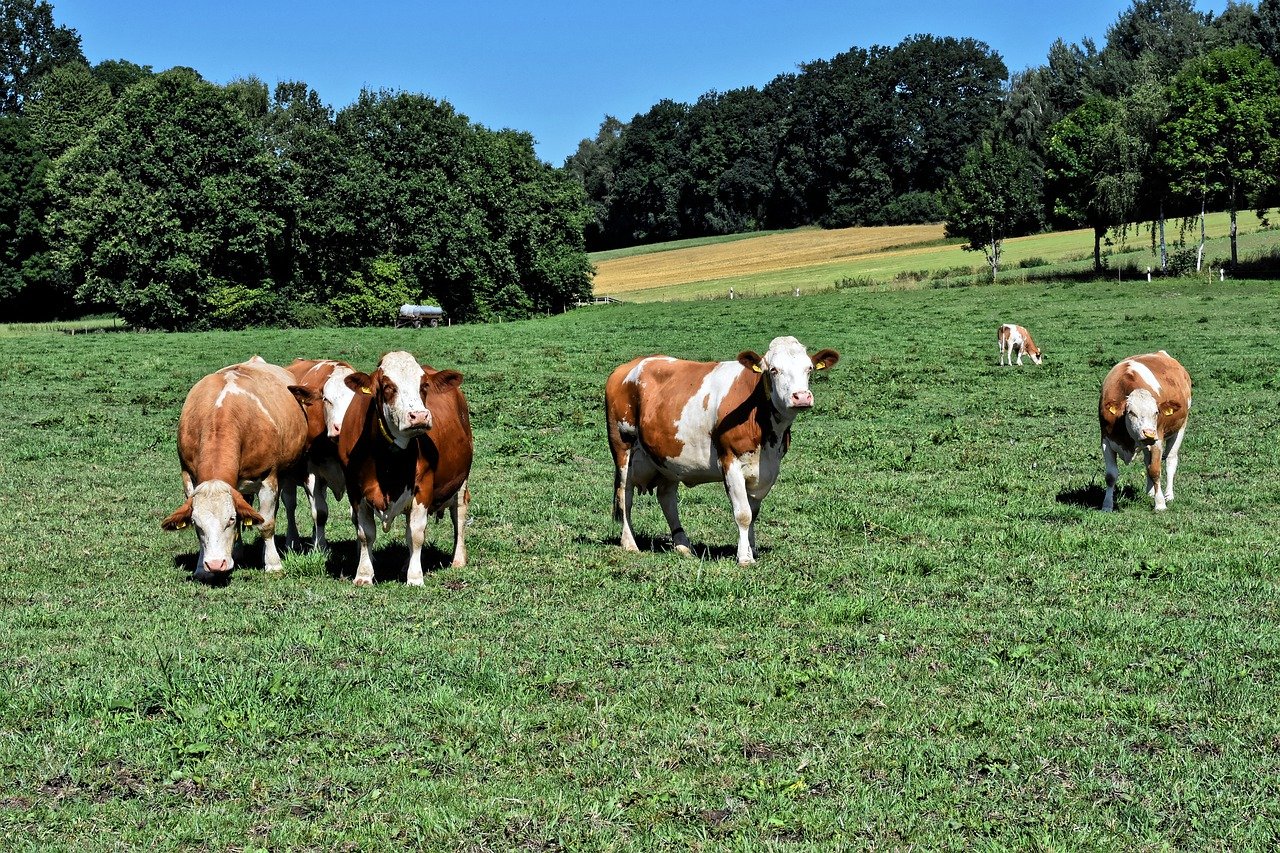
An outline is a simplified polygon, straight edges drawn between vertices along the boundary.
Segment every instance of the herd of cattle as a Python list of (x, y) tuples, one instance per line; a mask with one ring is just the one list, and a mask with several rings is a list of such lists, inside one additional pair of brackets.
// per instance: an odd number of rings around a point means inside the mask
[[(279, 572), (283, 565), (274, 540), (278, 503), (287, 509), (286, 548), (297, 548), (296, 488), (303, 485), (311, 507), (314, 550), (326, 549), (327, 492), (349, 499), (359, 547), (355, 585), (373, 584), (372, 550), (379, 520), (386, 531), (400, 514), (407, 517), (408, 585), (423, 585), (422, 548), (428, 515), (450, 512), (454, 533), (453, 567), (466, 565), (465, 533), (474, 446), (460, 372), (423, 366), (408, 351), (385, 354), (370, 375), (338, 360), (298, 360), (285, 369), (257, 357), (205, 376), (188, 392), (178, 424), (178, 447), (186, 500), (161, 523), (167, 531), (194, 525), (198, 534), (197, 576), (208, 579), (231, 571), (241, 527), (259, 527), (266, 572)], [(655, 354), (616, 367), (605, 384), (606, 432), (615, 467), (614, 518), (622, 523), (621, 546), (628, 551), (639, 551), (631, 523), (634, 490), (656, 493), (676, 550), (689, 555), (691, 546), (679, 519), (677, 487), (720, 481), (727, 491), (739, 532), (737, 559), (744, 566), (756, 558), (755, 523), (762, 501), (776, 482), (796, 414), (815, 405), (810, 376), (839, 362), (839, 353), (827, 348), (811, 355), (795, 337), (776, 337), (763, 355), (747, 350), (730, 362), (694, 362)], [(1191, 400), (1191, 382), (1184, 368), (1163, 350), (1122, 360), (1106, 375), (1098, 405), (1107, 485), (1102, 509), (1113, 510), (1118, 457), (1129, 463), (1140, 447), (1146, 464), (1148, 491), (1160, 511), (1173, 496), (1173, 482)], [(1025, 328), (1006, 323), (997, 331), (1001, 365), (1020, 364), (1023, 353), (1040, 365), (1043, 355)], [(1167, 486), (1161, 487), (1161, 459), (1167, 462)]]

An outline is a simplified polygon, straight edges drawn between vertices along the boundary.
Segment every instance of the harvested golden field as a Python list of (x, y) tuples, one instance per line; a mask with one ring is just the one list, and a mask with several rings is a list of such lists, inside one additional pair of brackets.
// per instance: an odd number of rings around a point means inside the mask
[(764, 272), (817, 266), (881, 252), (893, 248), (935, 242), (943, 239), (943, 224), (931, 224), (830, 230), (808, 229), (766, 235), (748, 240), (710, 244), (598, 261), (593, 292), (602, 295), (619, 295), (675, 285), (753, 275)]

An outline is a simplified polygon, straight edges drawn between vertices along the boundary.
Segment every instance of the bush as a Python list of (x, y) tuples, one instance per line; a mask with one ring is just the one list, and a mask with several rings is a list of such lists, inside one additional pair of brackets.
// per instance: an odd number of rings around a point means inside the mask
[(1049, 265), (1049, 261), (1040, 257), (1031, 257), (1020, 261), (1017, 266), (1020, 269), (1026, 269), (1045, 266)]
[(394, 322), (400, 306), (414, 301), (414, 292), (406, 281), (400, 263), (389, 256), (382, 256), (370, 262), (364, 271), (358, 272), (347, 278), (343, 292), (332, 297), (328, 305), (334, 324), (341, 326), (365, 326), (384, 325)]
[(278, 326), (286, 313), (284, 305), (279, 295), (273, 292), (268, 284), (255, 288), (236, 284), (222, 283), (211, 288), (205, 302), (204, 324), (217, 329), (241, 329), (255, 327)]
[(838, 290), (853, 288), (869, 287), (878, 283), (877, 281), (869, 277), (864, 276), (854, 277), (845, 276), (835, 281), (834, 286)]
[(1176, 277), (1187, 276), (1195, 273), (1197, 254), (1197, 248), (1185, 248), (1168, 253), (1167, 275)]

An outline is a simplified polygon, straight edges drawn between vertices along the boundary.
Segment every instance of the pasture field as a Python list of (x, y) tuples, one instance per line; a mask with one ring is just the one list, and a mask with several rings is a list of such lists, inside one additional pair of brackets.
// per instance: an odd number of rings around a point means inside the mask
[[(597, 269), (594, 293), (640, 302), (725, 297), (731, 286), (738, 295), (785, 294), (798, 287), (805, 295), (835, 289), (838, 281), (912, 284), (917, 276), (971, 277), (986, 270), (983, 254), (963, 251), (961, 240), (944, 240), (942, 224), (930, 225), (764, 232), (753, 238), (738, 234), (733, 242), (681, 241), (591, 255)], [(1029, 272), (1018, 265), (1030, 263), (1064, 272), (1092, 270), (1093, 233), (1088, 229), (1041, 234), (1005, 240), (1000, 280), (1023, 280)], [(1131, 228), (1124, 243), (1107, 248), (1113, 278), (1116, 265), (1142, 270), (1155, 263), (1146, 226)], [(1280, 229), (1264, 228), (1250, 211), (1238, 216), (1240, 260), (1244, 262), (1252, 255), (1276, 250), (1280, 243)], [(1223, 212), (1208, 215), (1205, 264), (1221, 265), (1221, 259), (1229, 258), (1229, 217)], [(1165, 231), (1172, 252), (1180, 231), (1177, 221), (1169, 221)], [(1185, 238), (1193, 249), (1198, 237), (1188, 232)], [(1131, 269), (1123, 277), (1135, 277)]]
[[(322, 330), (192, 334), (32, 335), (0, 339), (0, 844), (5, 850), (163, 850), (1100, 849), (1273, 849), (1280, 837), (1280, 560), (1275, 519), (1280, 484), (1276, 284), (1177, 282), (1117, 285), (1066, 283), (596, 307), (538, 321), (424, 330)], [(181, 399), (199, 376), (257, 353), (282, 364), (296, 356), (339, 356), (369, 370), (383, 350), (400, 348), (465, 373), (477, 443), (467, 568), (447, 568), (448, 521), (431, 523), (426, 588), (402, 585), (402, 524), (380, 538), (378, 586), (354, 589), (354, 533), (345, 517), (332, 521), (333, 556), (291, 554), (280, 578), (246, 565), (222, 588), (190, 581), (195, 536), (158, 529), (181, 497), (174, 440)], [(611, 466), (603, 429), (602, 384), (613, 365), (651, 351), (712, 360), (764, 348), (776, 333), (842, 352), (842, 361), (814, 383), (816, 410), (800, 416), (780, 481), (762, 507), (759, 564), (739, 568), (727, 498), (716, 485), (681, 491), (685, 525), (701, 556), (671, 554), (656, 501), (640, 497), (634, 519), (647, 553), (623, 554), (610, 516)], [(1124, 468), (1117, 513), (1103, 514), (1096, 404), (1101, 377), (1120, 357), (1165, 347), (1190, 369), (1196, 389), (1174, 502), (1155, 515), (1135, 465)], [(1029, 327), (1047, 355), (1043, 367), (997, 368), (996, 325), (1009, 319)]]

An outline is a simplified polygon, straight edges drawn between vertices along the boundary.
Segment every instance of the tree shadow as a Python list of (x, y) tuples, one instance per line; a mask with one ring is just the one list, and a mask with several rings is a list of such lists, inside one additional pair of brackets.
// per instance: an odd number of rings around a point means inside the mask
[[(1106, 490), (1103, 485), (1092, 482), (1088, 485), (1062, 490), (1057, 494), (1056, 499), (1058, 503), (1085, 508), (1101, 509)], [(1117, 504), (1134, 500), (1139, 496), (1138, 490), (1131, 485), (1118, 485), (1116, 489), (1115, 500)]]

